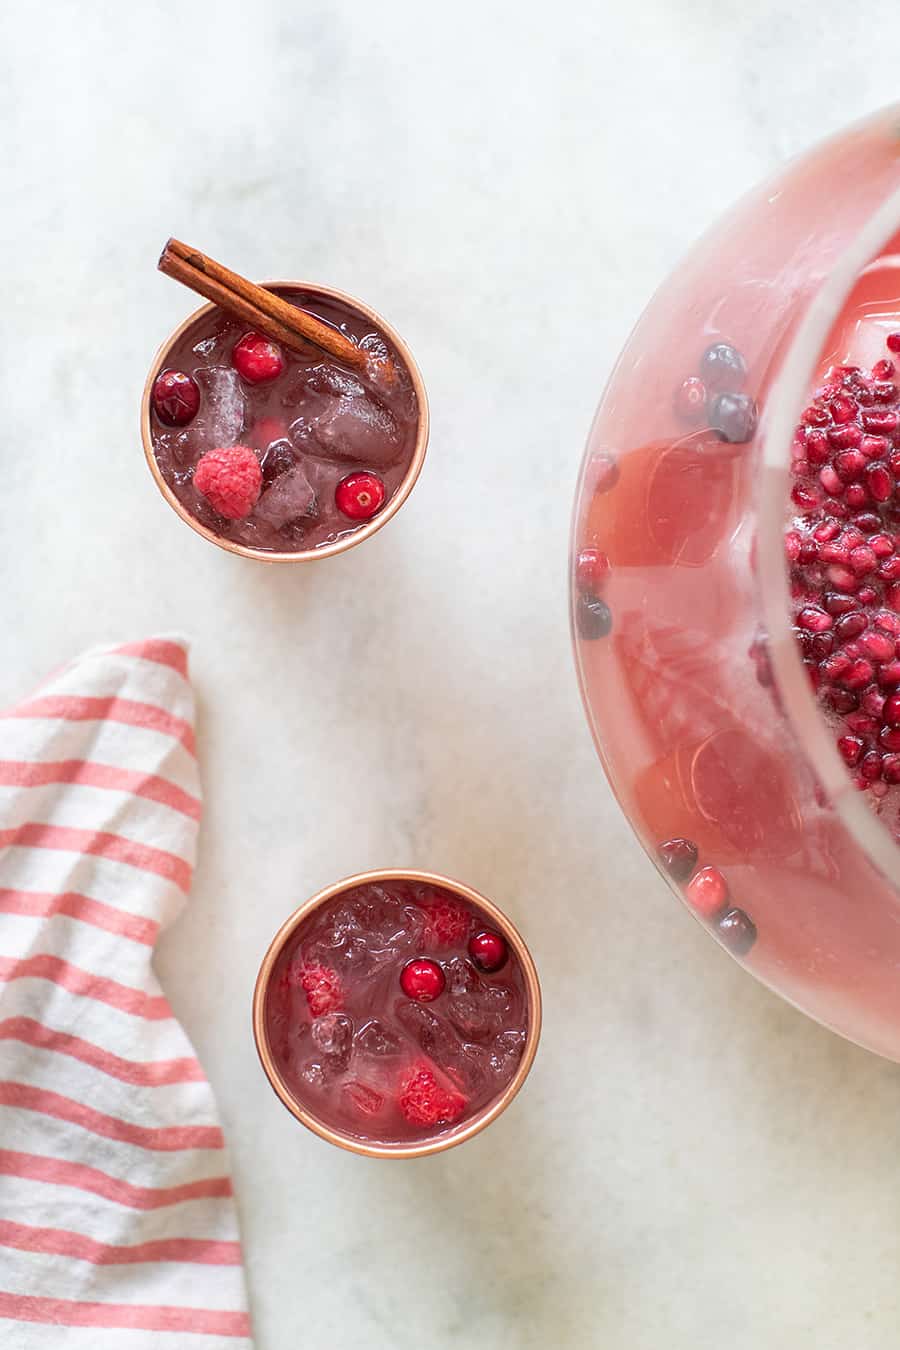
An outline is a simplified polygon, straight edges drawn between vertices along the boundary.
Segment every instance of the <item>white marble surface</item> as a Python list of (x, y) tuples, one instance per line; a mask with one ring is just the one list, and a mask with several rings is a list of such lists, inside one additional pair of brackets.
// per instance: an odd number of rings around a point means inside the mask
[[(870, 0), (831, 16), (816, 1), (499, 4), (286, 0), (200, 5), (5, 6), (0, 23), (2, 139), (2, 522), (0, 695), (5, 702), (84, 645), (178, 628), (192, 635), (206, 801), (201, 858), (190, 908), (160, 952), (159, 969), (213, 1079), (233, 1146), (259, 1349), (489, 1346), (490, 1350), (884, 1349), (900, 1336), (899, 1070), (835, 1039), (753, 984), (671, 902), (624, 824), (595, 760), (577, 698), (567, 637), (564, 580), (568, 513), (580, 448), (606, 372), (641, 305), (689, 241), (726, 203), (795, 149), (895, 96), (900, 12)], [(252, 276), (302, 274), (359, 293), (393, 320), (417, 353), (432, 397), (433, 439), (423, 480), (397, 520), (364, 548), (314, 568), (270, 570), (231, 558), (190, 534), (157, 496), (140, 454), (136, 406), (153, 349), (191, 302), (153, 267), (170, 232), (194, 242)], [(406, 863), (455, 872), (508, 906), (533, 944), (548, 1000), (544, 1045), (527, 1090), (501, 1123), (459, 1151), (415, 1164), (373, 1163), (331, 1150), (293, 1124), (262, 1082), (249, 1035), (248, 1008), (255, 967), (273, 930), (300, 897), (355, 868)]]

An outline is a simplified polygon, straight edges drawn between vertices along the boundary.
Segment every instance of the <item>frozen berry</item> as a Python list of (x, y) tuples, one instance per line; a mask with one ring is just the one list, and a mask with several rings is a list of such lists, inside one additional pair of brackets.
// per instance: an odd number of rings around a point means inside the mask
[(233, 349), (232, 360), (234, 366), (243, 379), (252, 384), (259, 384), (271, 381), (278, 377), (284, 369), (285, 363), (283, 355), (277, 344), (258, 332), (249, 332), (243, 336)]
[(471, 937), (468, 944), (469, 955), (475, 965), (485, 972), (492, 973), (500, 969), (506, 961), (508, 956), (508, 949), (505, 939), (498, 933), (488, 930), (483, 930)]
[(440, 947), (459, 945), (466, 941), (471, 925), (470, 912), (464, 905), (449, 896), (440, 895), (435, 893), (424, 901), (427, 940)]
[(456, 1091), (443, 1088), (430, 1067), (424, 1063), (413, 1066), (404, 1076), (401, 1082), (398, 1103), (404, 1118), (411, 1124), (426, 1127), (433, 1127), (451, 1124), (459, 1118), (466, 1106), (466, 1099)]
[(310, 1011), (314, 1018), (340, 1010), (344, 1005), (344, 996), (340, 980), (336, 972), (330, 968), (317, 963), (311, 963), (304, 966), (300, 972), (299, 983), (305, 994)]
[(721, 871), (711, 866), (705, 866), (696, 873), (686, 888), (686, 898), (689, 904), (698, 914), (707, 919), (711, 919), (725, 907), (729, 899), (728, 885)]
[(745, 360), (739, 351), (728, 342), (719, 342), (710, 346), (703, 355), (701, 362), (701, 373), (708, 387), (717, 391), (735, 392), (741, 387), (746, 377), (747, 369)]
[(400, 982), (404, 994), (409, 998), (421, 1002), (431, 1002), (443, 993), (446, 982), (443, 970), (437, 962), (426, 958), (416, 958), (406, 963), (401, 973)]
[(717, 931), (725, 944), (735, 955), (742, 956), (746, 955), (754, 945), (757, 937), (757, 929), (746, 912), (738, 908), (731, 908), (723, 915), (716, 924)]
[(352, 520), (367, 520), (374, 516), (384, 505), (386, 494), (384, 483), (376, 474), (368, 471), (358, 471), (348, 475), (339, 482), (335, 491), (335, 502), (340, 512)]
[(168, 426), (184, 426), (192, 420), (198, 410), (200, 402), (200, 389), (192, 377), (183, 372), (170, 369), (162, 372), (156, 379), (152, 388), (151, 401), (158, 418)]
[(201, 457), (196, 466), (193, 477), (194, 485), (221, 517), (233, 520), (242, 519), (249, 515), (260, 495), (262, 476), (259, 460), (251, 448), (238, 445), (209, 451)]
[(757, 422), (757, 407), (755, 401), (748, 395), (732, 393), (722, 393), (713, 400), (710, 410), (710, 426), (727, 442), (735, 444), (749, 442), (755, 434)]
[(600, 590), (610, 569), (609, 559), (607, 555), (595, 548), (586, 548), (579, 551), (576, 557), (575, 566), (575, 578), (579, 591), (595, 593)]
[(696, 866), (698, 855), (697, 845), (686, 838), (676, 837), (660, 844), (657, 851), (658, 858), (665, 870), (677, 881), (684, 881), (688, 879)]
[(674, 401), (675, 415), (682, 421), (691, 425), (696, 425), (703, 421), (705, 417), (707, 404), (707, 388), (703, 381), (694, 375), (685, 380), (677, 390)]
[(579, 596), (575, 609), (575, 621), (578, 633), (581, 638), (589, 641), (599, 639), (608, 635), (612, 627), (612, 614), (607, 604), (602, 599), (592, 594), (586, 593)]

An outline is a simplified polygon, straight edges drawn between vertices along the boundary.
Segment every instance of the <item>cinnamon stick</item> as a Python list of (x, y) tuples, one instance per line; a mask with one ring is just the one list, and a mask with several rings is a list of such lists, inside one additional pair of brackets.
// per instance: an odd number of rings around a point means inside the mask
[(159, 270), (243, 320), (273, 340), (295, 350), (305, 352), (310, 344), (326, 352), (342, 363), (364, 374), (372, 375), (371, 355), (358, 347), (339, 331), (307, 311), (289, 303), (270, 291), (247, 280), (206, 255), (171, 237), (165, 245), (158, 264)]

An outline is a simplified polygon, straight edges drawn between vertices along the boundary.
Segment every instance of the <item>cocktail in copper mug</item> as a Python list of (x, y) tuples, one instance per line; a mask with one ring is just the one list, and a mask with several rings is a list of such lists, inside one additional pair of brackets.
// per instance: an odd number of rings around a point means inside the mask
[(493, 903), (467, 885), (438, 874), (412, 870), (383, 870), (354, 875), (323, 889), (298, 908), (278, 930), (261, 965), (253, 999), (253, 1028), (261, 1063), (275, 1092), (296, 1119), (333, 1144), (371, 1157), (412, 1158), (445, 1150), (479, 1133), (503, 1112), (521, 1088), (535, 1058), (541, 1027), (541, 995), (534, 962), (518, 930)]

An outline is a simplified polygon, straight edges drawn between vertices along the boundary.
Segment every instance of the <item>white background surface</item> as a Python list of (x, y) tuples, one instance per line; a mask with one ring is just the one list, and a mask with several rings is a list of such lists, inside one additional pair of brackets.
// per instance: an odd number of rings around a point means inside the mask
[[(581, 447), (607, 371), (642, 304), (693, 237), (733, 198), (798, 148), (896, 96), (900, 13), (889, 5), (666, 0), (508, 5), (221, 0), (217, 5), (7, 5), (1, 20), (2, 513), (0, 696), (5, 703), (82, 646), (178, 628), (192, 636), (206, 810), (195, 890), (185, 918), (165, 937), (158, 968), (214, 1082), (233, 1149), (259, 1350), (487, 1347), (491, 1350), (721, 1350), (883, 1350), (900, 1336), (900, 1070), (830, 1036), (754, 984), (671, 901), (622, 820), (597, 765), (576, 695), (564, 603), (567, 520)], [(306, 276), (360, 294), (393, 321), (417, 354), (432, 398), (432, 450), (411, 502), (375, 540), (332, 562), (280, 571), (236, 560), (192, 535), (158, 497), (140, 454), (137, 400), (154, 349), (193, 301), (154, 269), (158, 251), (172, 232), (252, 276)], [(292, 1122), (262, 1081), (249, 1034), (249, 998), (259, 957), (284, 915), (313, 889), (361, 867), (411, 864), (457, 873), (507, 907), (532, 942), (548, 1002), (543, 1048), (523, 1097), (486, 1135), (445, 1156), (410, 1164), (372, 1162), (331, 1150)]]

